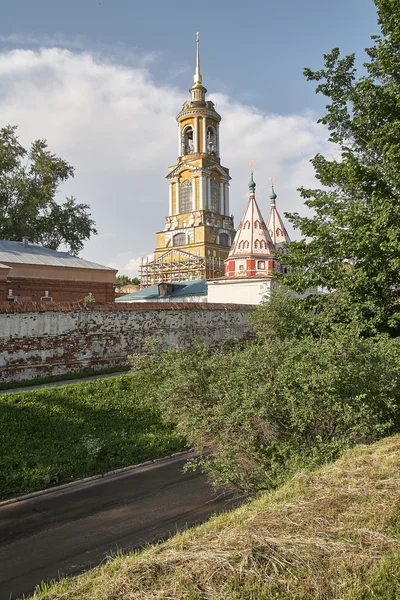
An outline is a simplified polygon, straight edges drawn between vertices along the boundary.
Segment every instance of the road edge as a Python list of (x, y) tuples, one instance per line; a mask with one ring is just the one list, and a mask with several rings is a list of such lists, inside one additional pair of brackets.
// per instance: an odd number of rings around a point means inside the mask
[(170, 455), (149, 460), (133, 465), (116, 469), (107, 472), (75, 480), (64, 484), (43, 489), (0, 501), (0, 508), (15, 503), (59, 491), (81, 485), (93, 481), (106, 478), (126, 472), (138, 469), (149, 465), (171, 461), (173, 459), (187, 455), (194, 455), (194, 449), (190, 449), (183, 451), (177, 452)]

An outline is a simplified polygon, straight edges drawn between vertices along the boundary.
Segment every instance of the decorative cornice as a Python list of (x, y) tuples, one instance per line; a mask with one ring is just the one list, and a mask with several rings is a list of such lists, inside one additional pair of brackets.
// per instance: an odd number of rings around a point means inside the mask
[(178, 122), (185, 116), (195, 115), (202, 116), (208, 116), (212, 118), (219, 123), (221, 121), (221, 117), (216, 111), (207, 109), (208, 108), (203, 108), (199, 107), (198, 109), (184, 109), (175, 117)]

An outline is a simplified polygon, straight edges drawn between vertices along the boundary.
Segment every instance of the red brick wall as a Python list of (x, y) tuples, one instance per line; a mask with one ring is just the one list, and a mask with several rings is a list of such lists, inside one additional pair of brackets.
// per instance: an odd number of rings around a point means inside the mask
[(8, 283), (5, 281), (0, 281), (0, 297), (1, 301), (3, 301), (7, 299), (8, 289)]
[(17, 302), (40, 302), (45, 295), (46, 289), (54, 302), (81, 302), (91, 292), (97, 302), (106, 303), (115, 301), (115, 288), (114, 283), (87, 282), (60, 280), (17, 278), (10, 277), (4, 287), (0, 281), (0, 302), (7, 301), (8, 290), (12, 288), (13, 296), (17, 297)]

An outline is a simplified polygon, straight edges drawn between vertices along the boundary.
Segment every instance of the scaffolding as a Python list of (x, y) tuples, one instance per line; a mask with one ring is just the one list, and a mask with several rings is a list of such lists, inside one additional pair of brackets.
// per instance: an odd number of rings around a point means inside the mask
[(140, 274), (141, 288), (145, 288), (157, 283), (179, 281), (214, 279), (224, 275), (224, 260), (214, 257), (203, 257), (191, 254), (181, 250), (176, 249), (172, 249), (156, 259), (150, 261), (142, 259), (140, 267)]

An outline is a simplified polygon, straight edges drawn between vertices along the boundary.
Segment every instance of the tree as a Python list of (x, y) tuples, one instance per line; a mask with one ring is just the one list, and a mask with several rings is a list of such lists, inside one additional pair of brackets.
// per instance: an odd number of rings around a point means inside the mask
[[(317, 178), (323, 186), (320, 190), (299, 188), (306, 205), (315, 211), (312, 217), (302, 217), (297, 213), (285, 215), (305, 237), (291, 245), (287, 261), (294, 271), (286, 282), (297, 291), (322, 288), (330, 292), (336, 290), (346, 298), (346, 309), (349, 319), (358, 318), (377, 327), (394, 327), (400, 323), (399, 303), (400, 297), (400, 5), (398, 0), (375, 0), (381, 32), (380, 36), (372, 36), (373, 46), (365, 50), (369, 59), (364, 65), (365, 73), (358, 77), (354, 54), (342, 58), (337, 47), (324, 56), (325, 64), (323, 70), (304, 69), (307, 80), (318, 82), (316, 90), (330, 100), (325, 114), (320, 120), (330, 131), (329, 140), (335, 144), (339, 152), (338, 159), (329, 160), (318, 154), (312, 161)], [(308, 306), (322, 304), (326, 301), (326, 295), (313, 294), (305, 301)]]
[(136, 285), (140, 285), (140, 280), (136, 277), (131, 279), (129, 276), (125, 275), (118, 275), (116, 279), (116, 286), (119, 287), (131, 284)]
[(17, 126), (8, 126), (0, 130), (0, 239), (20, 240), (26, 235), (33, 243), (38, 243), (55, 250), (62, 244), (66, 245), (72, 254), (78, 254), (83, 247), (84, 241), (89, 239), (92, 234), (96, 234), (95, 223), (90, 217), (88, 204), (78, 204), (72, 196), (60, 205), (55, 198), (61, 184), (74, 175), (73, 167), (49, 151), (45, 140), (35, 140), (28, 151), (22, 147), (16, 134)]

